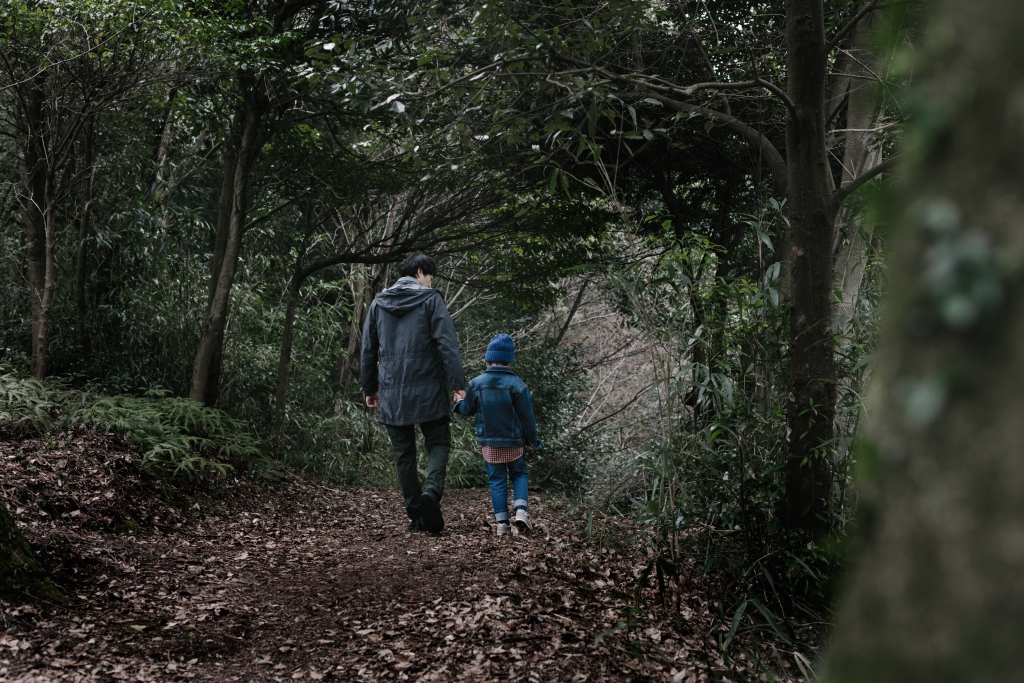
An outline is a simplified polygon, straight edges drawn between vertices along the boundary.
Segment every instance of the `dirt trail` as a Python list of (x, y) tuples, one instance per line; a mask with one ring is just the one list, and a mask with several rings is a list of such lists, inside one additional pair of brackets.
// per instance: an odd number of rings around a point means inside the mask
[[(489, 522), (489, 498), (485, 490), (450, 490), (442, 501), (448, 525), (442, 535), (408, 534), (398, 492), (327, 487), (299, 479), (266, 487), (230, 482), (181, 511), (164, 503), (168, 493), (139, 475), (116, 441), (71, 435), (53, 444), (38, 439), (0, 442), (0, 482), (6, 502), (70, 599), (67, 607), (2, 606), (6, 632), (0, 635), (0, 676), (19, 681), (165, 680), (258, 681), (268, 680), (555, 681), (698, 681), (736, 679), (699, 634), (707, 634), (698, 594), (685, 596), (678, 628), (633, 608), (636, 586), (648, 559), (583, 541), (580, 529), (564, 515), (565, 502), (542, 495), (530, 501), (537, 528), (532, 536), (496, 538)], [(146, 511), (147, 523), (134, 533), (130, 523), (115, 516), (131, 504)], [(654, 589), (647, 585), (640, 594), (653, 600)]]

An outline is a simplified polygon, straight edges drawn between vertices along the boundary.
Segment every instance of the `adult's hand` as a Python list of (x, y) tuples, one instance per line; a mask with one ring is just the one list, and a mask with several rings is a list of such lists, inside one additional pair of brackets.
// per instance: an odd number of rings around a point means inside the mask
[(379, 394), (374, 394), (365, 397), (365, 403), (367, 407), (374, 410), (380, 408), (380, 399)]
[(453, 393), (453, 401), (458, 402), (456, 401), (464, 400), (466, 395), (466, 390), (455, 390)]

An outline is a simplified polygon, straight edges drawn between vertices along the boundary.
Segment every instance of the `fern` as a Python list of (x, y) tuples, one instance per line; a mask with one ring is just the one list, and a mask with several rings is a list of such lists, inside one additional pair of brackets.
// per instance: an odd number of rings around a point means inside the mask
[(212, 468), (223, 474), (234, 467), (226, 461), (242, 462), (250, 469), (268, 470), (270, 463), (259, 455), (259, 447), (242, 422), (219, 410), (183, 398), (138, 398), (127, 396), (114, 396), (85, 402), (71, 413), (74, 419), (98, 431), (113, 432), (143, 448), (142, 465), (155, 473), (162, 472), (177, 476), (193, 477)]
[(222, 475), (235, 468), (232, 462), (265, 475), (270, 474), (272, 464), (260, 455), (259, 445), (244, 423), (223, 412), (183, 398), (168, 398), (162, 390), (152, 390), (141, 398), (124, 395), (99, 397), (81, 392), (66, 391), (53, 384), (11, 374), (0, 375), (0, 424), (27, 426), (43, 431), (79, 424), (104, 433), (113, 433), (143, 449), (141, 463), (144, 469), (159, 477), (180, 477), (194, 479), (204, 472), (215, 470)]
[(0, 375), (0, 424), (11, 424), (44, 430), (52, 421), (58, 405), (50, 388), (37, 379), (21, 377), (11, 374)]

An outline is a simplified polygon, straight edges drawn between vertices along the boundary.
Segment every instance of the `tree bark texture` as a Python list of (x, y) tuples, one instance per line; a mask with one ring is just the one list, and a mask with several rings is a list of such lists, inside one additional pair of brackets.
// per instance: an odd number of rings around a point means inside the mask
[(28, 89), (24, 115), (27, 130), (22, 150), (24, 187), (22, 191), (22, 203), (27, 245), (27, 272), (33, 318), (30, 347), (34, 377), (41, 378), (45, 376), (47, 368), (47, 339), (50, 307), (52, 303), (54, 283), (54, 234), (53, 177), (46, 155), (54, 153), (49, 147), (44, 118), (42, 84)]
[(239, 108), (233, 117), (225, 144), (224, 171), (217, 209), (216, 226), (212, 256), (210, 263), (210, 277), (208, 306), (212, 304), (225, 254), (234, 200), (234, 187), (239, 148), (241, 143), (240, 134), (245, 118), (243, 108)]
[(290, 377), (294, 324), (301, 288), (306, 276), (304, 269), (304, 264), (307, 241), (312, 229), (308, 229), (297, 256), (292, 278), (289, 284), (277, 376), (273, 430), (279, 446), (283, 428), (286, 411), (287, 393)]
[[(849, 182), (881, 162), (881, 143), (871, 144), (871, 134), (866, 132), (877, 124), (881, 113), (878, 86), (874, 81), (881, 61), (878, 51), (871, 49), (872, 15), (867, 15), (854, 30), (851, 52), (855, 59), (847, 59), (850, 71), (846, 124), (847, 129), (841, 183)], [(841, 239), (840, 227), (846, 226), (846, 243), (840, 243), (837, 256), (833, 289), (841, 293), (833, 316), (833, 331), (837, 333), (854, 314), (868, 257), (867, 249), (870, 243), (872, 226), (861, 222), (856, 212), (844, 206), (840, 211), (836, 223), (836, 240)]]
[(91, 232), (91, 212), (94, 193), (96, 169), (95, 150), (95, 121), (91, 119), (84, 128), (85, 142), (85, 165), (87, 173), (84, 202), (79, 217), (76, 263), (76, 304), (82, 352), (84, 357), (89, 357), (92, 352), (92, 343), (88, 310), (88, 293), (87, 288), (89, 269), (89, 240)]
[(286, 411), (287, 393), (290, 378), (291, 360), (295, 315), (301, 287), (301, 272), (296, 272), (288, 288), (288, 294), (277, 376), (275, 403), (275, 415), (273, 427), (273, 431), (277, 438), (280, 439)]
[(63, 604), (66, 598), (49, 580), (26, 540), (17, 527), (13, 517), (4, 505), (0, 504), (0, 589), (5, 593), (16, 593), (47, 602)]
[(232, 179), (231, 201), (222, 261), (216, 276), (204, 329), (195, 357), (189, 398), (212, 406), (216, 402), (221, 352), (228, 313), (231, 290), (235, 275), (245, 227), (248, 208), (248, 188), (251, 171), (259, 151), (260, 123), (264, 108), (263, 98), (255, 90), (263, 85), (257, 84), (251, 90), (251, 97), (247, 98)]
[(826, 518), (831, 481), (828, 445), (832, 438), (836, 396), (831, 327), (832, 241), (834, 212), (831, 208), (831, 186), (826, 154), (825, 111), (826, 57), (822, 0), (786, 0), (786, 26), (788, 94), (794, 105), (787, 118), (786, 132), (791, 283), (789, 408), (788, 416), (790, 451), (786, 466), (786, 502), (790, 528), (801, 528), (818, 538), (827, 528)]
[(367, 297), (366, 268), (364, 264), (353, 264), (353, 282), (352, 286), (353, 300), (352, 320), (349, 332), (345, 356), (341, 360), (339, 375), (339, 389), (342, 397), (348, 396), (348, 388), (353, 375), (353, 369), (358, 367), (358, 355), (363, 319), (364, 305)]
[(174, 102), (178, 91), (178, 87), (172, 87), (168, 92), (159, 130), (155, 136), (152, 148), (152, 176), (150, 180), (150, 190), (152, 197), (158, 201), (164, 198), (166, 193), (164, 172), (169, 151), (173, 120)]
[[(208, 311), (212, 310), (227, 249), (234, 203), (235, 179), (238, 168), (238, 155), (241, 142), (241, 131), (244, 125), (245, 117), (245, 107), (239, 107), (232, 121), (225, 147), (224, 171), (217, 209), (216, 229), (210, 267), (210, 276), (208, 300)], [(216, 402), (219, 395), (220, 374), (223, 355), (223, 335), (221, 335), (209, 361), (203, 400), (206, 405), (213, 406)]]
[(995, 682), (1024, 680), (1024, 522), (1024, 315), (1024, 79), (1018, 59), (1024, 56), (1024, 4), (1008, 0), (978, 0), (968, 3), (945, 0), (936, 9), (916, 72), (924, 76), (907, 144), (908, 169), (898, 198), (891, 289), (874, 392), (872, 445), (863, 453), (861, 491), (863, 522), (860, 553), (842, 601), (822, 680), (838, 683)]

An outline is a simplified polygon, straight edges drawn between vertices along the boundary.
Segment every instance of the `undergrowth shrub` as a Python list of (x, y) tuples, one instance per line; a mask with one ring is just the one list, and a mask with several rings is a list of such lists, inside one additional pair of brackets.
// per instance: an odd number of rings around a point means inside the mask
[(731, 627), (719, 634), (719, 648), (728, 657), (740, 651), (759, 662), (758, 643), (776, 641), (795, 646), (801, 625), (828, 621), (835, 581), (844, 571), (843, 538), (853, 512), (848, 489), (857, 425), (864, 408), (860, 394), (875, 336), (870, 316), (858, 317), (837, 340), (840, 350), (836, 439), (827, 452), (833, 477), (828, 526), (836, 532), (830, 541), (811, 545), (784, 522), (785, 468), (789, 438), (786, 432), (788, 309), (777, 293), (779, 268), (768, 265), (761, 273), (723, 279), (707, 275), (706, 262), (715, 256), (709, 244), (695, 239), (685, 248), (624, 274), (619, 283), (623, 306), (635, 314), (638, 326), (657, 343), (659, 356), (652, 415), (661, 428), (638, 463), (638, 487), (618, 502), (624, 506), (632, 502), (639, 526), (637, 537), (657, 553), (647, 573), (657, 575), (659, 585), (699, 576), (722, 622)]
[(66, 388), (55, 382), (45, 382), (13, 373), (0, 375), (0, 424), (43, 431), (63, 429), (79, 424), (99, 432), (113, 433), (142, 449), (141, 466), (149, 473), (160, 478), (196, 479), (206, 472), (214, 470), (222, 474), (237, 467), (266, 476), (272, 473), (270, 461), (260, 455), (259, 443), (249, 432), (245, 424), (223, 412), (187, 399), (166, 397), (159, 389), (141, 398), (127, 395), (99, 396)]
[(152, 397), (137, 398), (125, 395), (98, 398), (80, 394), (78, 402), (68, 402), (69, 418), (97, 431), (116, 434), (143, 449), (141, 466), (153, 474), (192, 478), (212, 469), (224, 474), (236, 464), (264, 473), (269, 473), (272, 463), (261, 457), (258, 443), (247, 431), (245, 424), (221, 411), (184, 398)]
[(53, 391), (43, 382), (33, 378), (21, 377), (13, 373), (0, 375), (0, 424), (13, 425), (20, 427), (28, 427), (42, 430), (51, 423), (58, 405), (53, 399)]

